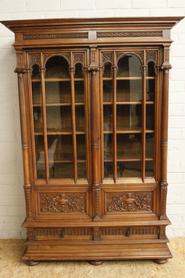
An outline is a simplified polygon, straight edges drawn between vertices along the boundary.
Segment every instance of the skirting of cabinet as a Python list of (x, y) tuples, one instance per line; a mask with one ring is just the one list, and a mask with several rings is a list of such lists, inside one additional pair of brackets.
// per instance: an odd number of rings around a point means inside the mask
[(36, 241), (29, 243), (25, 249), (25, 252), (22, 258), (23, 262), (36, 261), (69, 261), (74, 260), (78, 261), (81, 260), (85, 261), (94, 260), (116, 260), (139, 259), (167, 259), (172, 257), (171, 253), (166, 243), (162, 240), (163, 241), (155, 242), (151, 241), (147, 243), (134, 243), (128, 242), (123, 244), (119, 244), (99, 242), (87, 242), (82, 244), (78, 242), (70, 244), (66, 244), (63, 242), (60, 243), (55, 241), (40, 242)]

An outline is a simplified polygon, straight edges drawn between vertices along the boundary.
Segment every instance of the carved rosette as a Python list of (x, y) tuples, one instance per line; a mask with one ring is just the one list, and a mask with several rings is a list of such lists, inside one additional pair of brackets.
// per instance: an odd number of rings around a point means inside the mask
[(84, 213), (85, 211), (85, 193), (49, 193), (41, 192), (43, 193), (39, 193), (40, 199), (40, 208), (41, 212), (48, 213), (46, 212), (61, 213), (68, 213), (77, 212)]
[(120, 212), (139, 211), (151, 211), (152, 207), (152, 193), (150, 192), (139, 192), (127, 193), (121, 192), (123, 193), (118, 192), (120, 193), (107, 193), (107, 211), (110, 212)]

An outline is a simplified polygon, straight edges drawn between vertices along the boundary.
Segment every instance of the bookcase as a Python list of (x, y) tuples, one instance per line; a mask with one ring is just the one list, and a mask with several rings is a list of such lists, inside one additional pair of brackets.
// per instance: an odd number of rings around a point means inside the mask
[(23, 261), (30, 265), (46, 260), (86, 260), (94, 264), (98, 264), (105, 260), (142, 259), (153, 259), (159, 263), (164, 263), (172, 256), (167, 245), (168, 240), (165, 231), (170, 222), (166, 214), (167, 177), (168, 97), (169, 62), (170, 30), (181, 18), (177, 17), (157, 17), (151, 18), (58, 19), (26, 20), (5, 21), (1, 22), (15, 33), (15, 47), (17, 58), (16, 70), (18, 78), (24, 173), (24, 187), (26, 207), (26, 218), (23, 224), (27, 231)]

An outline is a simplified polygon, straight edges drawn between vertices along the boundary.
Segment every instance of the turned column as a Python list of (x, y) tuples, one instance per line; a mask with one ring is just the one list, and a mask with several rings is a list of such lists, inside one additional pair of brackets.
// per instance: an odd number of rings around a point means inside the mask
[(169, 85), (169, 70), (171, 69), (171, 65), (169, 63), (169, 46), (164, 46), (164, 61), (161, 67), (161, 69), (163, 72), (163, 80), (162, 101), (162, 116), (161, 137), (161, 181), (160, 185), (161, 191), (161, 210), (160, 219), (165, 219), (167, 218), (166, 213), (166, 208), (167, 188), (168, 185), (167, 180), (167, 156), (168, 136), (168, 105)]
[(89, 68), (91, 81), (91, 95), (90, 99), (91, 105), (91, 111), (90, 115), (91, 119), (91, 144), (92, 162), (91, 166), (92, 172), (92, 187), (93, 203), (92, 201), (93, 207), (93, 220), (95, 221), (100, 219), (101, 217), (101, 196), (100, 173), (100, 108), (99, 101), (98, 78), (99, 70), (97, 58), (98, 60), (98, 54), (97, 49), (93, 47), (90, 51), (90, 64)]
[(24, 52), (18, 51), (17, 52), (17, 66), (15, 70), (17, 74), (18, 78), (19, 101), (20, 115), (21, 115), (20, 120), (21, 127), (22, 141), (22, 151), (23, 157), (24, 177), (24, 189), (26, 204), (26, 208), (27, 216), (30, 217), (32, 216), (31, 201), (31, 186), (30, 175), (29, 148), (29, 144), (27, 126), (27, 120), (26, 103), (24, 82), (25, 74), (27, 73), (27, 69), (24, 66), (25, 56)]

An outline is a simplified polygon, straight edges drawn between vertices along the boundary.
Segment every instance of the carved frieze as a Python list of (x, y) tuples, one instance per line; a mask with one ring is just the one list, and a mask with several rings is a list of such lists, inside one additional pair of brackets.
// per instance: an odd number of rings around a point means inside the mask
[(60, 213), (64, 213), (81, 212), (81, 213), (85, 212), (85, 193), (76, 193), (78, 192), (72, 193), (61, 193), (55, 192), (57, 193), (51, 192), (41, 192), (43, 193), (39, 193), (40, 197), (40, 208), (41, 212), (48, 213), (46, 212)]
[(151, 211), (152, 205), (152, 193), (150, 192), (129, 192), (131, 193), (124, 192), (120, 192), (118, 193), (107, 193), (107, 211), (110, 212), (120, 212), (139, 211)]
[(136, 31), (138, 32), (132, 31), (126, 32), (122, 31), (124, 32), (97, 32), (97, 38), (112, 38), (129, 37), (161, 37), (162, 35), (162, 31), (150, 31), (152, 32), (146, 31)]
[(151, 235), (158, 234), (158, 227), (150, 226), (146, 227), (122, 227), (118, 228), (108, 227), (102, 228), (101, 232), (102, 236), (122, 236), (139, 235)]
[(24, 40), (31, 40), (48, 39), (77, 39), (88, 38), (88, 32), (71, 32), (69, 33), (65, 32), (67, 33), (63, 33), (41, 34), (24, 34), (23, 37)]

